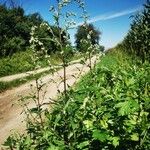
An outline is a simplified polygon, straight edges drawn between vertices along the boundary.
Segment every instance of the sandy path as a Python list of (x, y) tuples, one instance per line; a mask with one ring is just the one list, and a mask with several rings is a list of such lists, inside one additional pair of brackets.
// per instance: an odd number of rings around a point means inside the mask
[[(30, 83), (27, 83), (11, 90), (9, 90), (3, 93), (0, 93), (0, 144), (2, 144), (6, 138), (10, 135), (10, 133), (14, 131), (14, 130), (22, 133), (25, 128), (25, 123), (22, 121), (25, 119), (25, 115), (21, 113), (22, 111), (22, 107), (16, 104), (19, 98), (19, 95), (25, 96), (31, 93), (31, 84), (32, 84), (34, 88), (35, 84), (35, 81), (31, 81)], [(57, 93), (58, 87), (61, 92), (63, 91), (63, 86), (62, 82), (60, 85), (61, 78), (63, 75), (63, 69), (60, 69), (60, 70), (54, 73), (54, 75), (48, 75), (42, 78), (41, 81), (47, 85), (43, 87), (43, 92), (46, 88), (47, 93), (45, 95), (44, 102), (48, 102), (51, 100), (48, 98), (52, 98), (56, 97)], [(73, 75), (76, 77), (80, 76), (80, 77), (89, 71), (88, 62), (90, 61), (87, 61), (85, 65), (79, 64), (74, 64), (67, 67), (67, 84), (71, 86), (77, 81), (72, 75)], [(94, 64), (97, 58), (95, 55), (92, 59), (92, 64)], [(34, 107), (36, 105), (32, 102), (29, 102), (31, 103), (27, 105), (30, 107)], [(49, 81), (53, 80), (57, 83), (55, 83)], [(80, 74), (79, 68), (81, 71), (82, 69), (82, 73)], [(42, 92), (41, 95), (43, 94)]]
[(34, 75), (35, 74), (44, 72), (49, 70), (51, 68), (47, 67), (46, 68), (42, 68), (37, 70), (25, 72), (26, 73), (21, 73), (13, 75), (5, 76), (6, 77), (1, 77), (0, 80), (2, 82), (9, 82), (14, 80), (23, 78), (32, 75), (30, 74)]

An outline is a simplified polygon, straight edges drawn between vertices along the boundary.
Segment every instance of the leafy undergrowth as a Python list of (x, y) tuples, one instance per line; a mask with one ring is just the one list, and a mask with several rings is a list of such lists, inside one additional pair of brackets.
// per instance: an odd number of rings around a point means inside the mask
[[(35, 69), (35, 67), (32, 59), (33, 55), (33, 52), (30, 50), (28, 50), (24, 52), (19, 52), (15, 54), (11, 57), (1, 58), (0, 61), (0, 77), (7, 76), (7, 75), (11, 75), (24, 72), (30, 71)], [(52, 54), (50, 58), (51, 65), (52, 64), (56, 64), (60, 63), (60, 60), (56, 54)], [(38, 64), (41, 68), (43, 67), (47, 67), (48, 65), (47, 61), (44, 59), (43, 59), (39, 61)]]
[[(33, 67), (31, 61), (29, 65), (29, 62), (27, 62), (32, 60), (25, 58), (28, 57), (26, 56), (23, 58), (22, 56), (21, 58), (25, 59), (21, 61), (26, 61), (21, 63), (27, 63), (28, 63), (29, 66), (28, 67), (24, 64), (26, 66), (24, 66), (20, 69), (16, 70), (13, 68), (17, 68), (21, 65), (18, 65), (18, 63), (14, 64), (11, 65), (11, 61), (14, 61), (12, 60), (9, 62), (5, 57), (5, 61), (1, 61), (0, 59), (0, 63), (2, 63), (2, 68), (0, 69), (0, 73), (1, 73), (0, 75), (9, 75), (12, 74), (31, 70), (35, 67)], [(33, 75), (30, 75), (26, 77), (18, 79), (14, 79), (16, 80), (6, 82), (0, 81), (0, 93), (12, 88), (19, 86), (25, 83), (35, 79), (41, 78), (41, 77), (46, 75), (54, 71), (53, 69), (50, 71), (44, 71), (44, 72)], [(55, 71), (59, 69), (62, 67), (56, 65), (59, 65), (61, 62), (56, 54), (53, 54), (50, 59), (52, 65), (55, 65), (57, 66), (57, 69), (55, 69)], [(79, 54), (81, 53), (74, 55), (71, 57), (70, 58), (71, 61), (79, 59), (83, 57), (83, 54)], [(41, 60), (41, 66), (45, 67), (48, 66), (48, 65), (45, 60), (44, 62), (43, 60), (43, 63)], [(18, 61), (16, 56), (20, 56), (18, 55), (20, 54), (14, 54), (16, 55), (13, 59), (16, 59)], [(9, 65), (9, 67), (5, 64), (7, 62), (5, 62), (6, 60)], [(27, 54), (25, 53), (24, 53), (25, 55)], [(5, 67), (4, 64), (6, 65)], [(29, 54), (30, 56), (30, 53)]]
[[(0, 77), (7, 76), (7, 75), (11, 75), (19, 73), (21, 73), (34, 70), (35, 68), (32, 58), (33, 56), (33, 52), (30, 50), (28, 50), (24, 52), (19, 52), (15, 54), (11, 57), (1, 58), (0, 61)], [(57, 53), (55, 54), (51, 54), (50, 59), (50, 61), (51, 65), (57, 65), (61, 63), (62, 63)], [(47, 67), (49, 65), (47, 59), (46, 61), (43, 57), (38, 63), (38, 66), (42, 67), (40, 68)], [(85, 55), (78, 53), (75, 54), (70, 56), (69, 59), (70, 61), (79, 59)]]
[[(97, 65), (95, 69), (87, 75), (73, 88), (68, 91), (68, 97), (63, 98), (63, 96), (59, 98), (59, 103), (53, 105), (53, 109), (44, 112), (45, 118), (43, 122), (33, 121), (28, 120), (27, 129), (27, 135), (10, 136), (4, 144), (11, 149), (19, 149), (30, 150), (34, 149), (45, 150), (114, 150), (146, 150), (150, 149), (150, 117), (149, 82), (149, 75), (150, 65), (146, 62), (143, 64), (118, 51), (112, 51), (102, 58), (101, 62)], [(36, 109), (32, 109), (31, 113), (38, 115), (39, 111)]]

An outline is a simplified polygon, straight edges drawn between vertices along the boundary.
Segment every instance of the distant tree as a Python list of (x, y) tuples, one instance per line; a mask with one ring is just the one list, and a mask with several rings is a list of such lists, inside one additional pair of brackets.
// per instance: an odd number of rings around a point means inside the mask
[[(8, 7), (7, 5), (3, 4), (4, 5), (0, 5), (0, 57), (11, 56), (15, 53), (19, 51), (25, 51), (30, 45), (29, 41), (30, 39), (31, 26), (37, 26), (38, 29), (35, 34), (40, 39), (48, 53), (49, 54), (54, 53), (60, 50), (60, 48), (55, 42), (51, 40), (53, 36), (51, 32), (47, 27), (43, 26), (40, 25), (45, 22), (48, 26), (48, 27), (52, 29), (56, 37), (59, 37), (59, 30), (62, 30), (54, 26), (51, 26), (46, 22), (43, 19), (39, 13), (34, 13), (29, 15), (25, 15), (24, 10), (24, 9), (19, 6), (17, 7)], [(64, 38), (67, 34), (63, 31), (61, 37), (62, 37), (61, 41), (64, 45), (68, 44), (68, 41)]]
[(101, 45), (100, 44), (99, 49), (102, 53), (103, 52), (105, 51), (105, 47)]
[(43, 21), (43, 20), (40, 14), (38, 13), (35, 13), (31, 14), (27, 16), (28, 20), (34, 24), (34, 25), (38, 25), (42, 23)]
[[(24, 9), (19, 6), (18, 7), (9, 7), (8, 2), (7, 3), (7, 4), (0, 5), (0, 57), (9, 56), (10, 56), (19, 51), (24, 51), (29, 45), (30, 35), (31, 27), (35, 25), (38, 26), (43, 22), (43, 20), (39, 13), (35, 13), (27, 16), (24, 12)], [(14, 2), (13, 1), (9, 1), (10, 4)], [(13, 5), (15, 6), (15, 4)], [(47, 32), (46, 30), (45, 32)]]
[[(75, 35), (75, 41), (77, 49), (80, 51), (86, 51), (84, 50), (83, 50), (83, 42), (81, 41), (86, 40), (87, 40), (89, 32), (92, 31), (91, 34), (91, 43), (92, 45), (96, 44), (100, 44), (99, 43), (101, 32), (95, 28), (93, 24), (86, 24), (79, 26), (77, 30), (77, 33)], [(87, 47), (85, 46), (84, 46), (85, 49)]]

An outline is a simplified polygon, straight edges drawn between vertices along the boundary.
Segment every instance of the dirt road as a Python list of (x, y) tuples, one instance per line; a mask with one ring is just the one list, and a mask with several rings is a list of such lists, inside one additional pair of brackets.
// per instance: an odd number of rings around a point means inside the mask
[[(22, 110), (21, 106), (17, 105), (17, 103), (20, 98), (20, 96), (18, 95), (24, 96), (28, 95), (31, 91), (31, 85), (35, 86), (35, 81), (31, 81), (30, 83), (27, 83), (18, 87), (0, 94), (0, 144), (2, 144), (6, 138), (11, 134), (9, 133), (13, 133), (14, 131), (23, 132), (25, 128), (25, 122), (22, 121), (25, 119), (25, 114), (21, 113), (23, 111)], [(61, 83), (61, 79), (63, 75), (63, 69), (60, 69), (60, 70), (56, 72), (52, 75), (48, 75), (42, 78), (41, 81), (47, 85), (43, 87), (43, 93), (46, 89), (47, 92), (44, 99), (44, 102), (48, 102), (51, 100), (48, 98), (53, 98), (57, 96), (58, 87), (61, 92), (63, 91), (63, 84)], [(77, 81), (72, 75), (73, 75), (76, 77), (80, 77), (89, 71), (89, 66), (88, 68), (89, 61), (87, 61), (85, 65), (79, 64), (74, 64), (67, 67), (67, 83), (70, 87), (71, 86)], [(92, 59), (92, 63), (93, 65), (98, 58), (98, 57), (94, 56)], [(29, 102), (29, 107), (34, 107), (35, 104), (33, 102)], [(78, 70), (82, 70), (82, 72), (80, 75), (80, 71)], [(54, 80), (56, 83), (50, 81)]]
[(47, 68), (43, 68), (33, 71), (29, 71), (24, 73), (14, 74), (16, 75), (11, 75), (3, 77), (0, 78), (0, 82), (8, 82), (18, 79), (26, 77), (32, 75), (44, 72), (49, 70), (49, 67), (45, 67)]

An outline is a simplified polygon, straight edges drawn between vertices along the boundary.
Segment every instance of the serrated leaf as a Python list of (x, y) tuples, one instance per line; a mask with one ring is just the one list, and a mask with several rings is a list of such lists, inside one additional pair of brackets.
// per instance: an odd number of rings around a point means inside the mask
[(128, 100), (124, 102), (121, 102), (115, 105), (117, 106), (114, 107), (119, 108), (119, 110), (118, 114), (121, 116), (127, 115), (133, 112), (139, 108), (139, 107), (138, 103), (134, 100)]
[(29, 136), (27, 136), (25, 140), (25, 145), (29, 146), (32, 142)]
[(117, 108), (119, 108), (119, 110), (118, 114), (122, 116), (123, 116), (129, 113), (129, 110), (130, 106), (128, 102), (128, 101), (124, 102), (121, 102), (116, 105)]
[(100, 124), (103, 128), (107, 129), (108, 127), (108, 122), (107, 124), (108, 119), (106, 118), (102, 118), (104, 119), (100, 120)]

